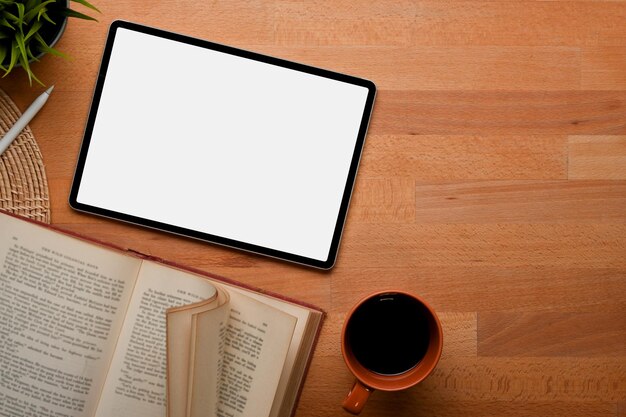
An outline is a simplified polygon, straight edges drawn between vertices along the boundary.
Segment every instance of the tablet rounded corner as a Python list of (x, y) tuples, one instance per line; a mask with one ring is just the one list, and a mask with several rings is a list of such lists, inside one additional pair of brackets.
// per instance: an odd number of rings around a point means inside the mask
[(365, 87), (369, 90), (370, 94), (376, 94), (377, 88), (376, 84), (372, 81), (368, 79), (364, 79), (365, 83)]
[(335, 266), (337, 258), (337, 254), (335, 253), (326, 260), (321, 262), (318, 266), (321, 270), (328, 271), (329, 271)]
[(81, 204), (77, 201), (77, 197), (71, 193), (70, 194), (68, 198), (68, 203), (71, 209), (78, 211), (81, 211)]

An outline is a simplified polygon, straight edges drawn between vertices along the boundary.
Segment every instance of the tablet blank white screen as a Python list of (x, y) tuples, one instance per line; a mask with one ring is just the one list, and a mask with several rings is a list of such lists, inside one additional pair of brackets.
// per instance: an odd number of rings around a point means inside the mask
[(368, 91), (366, 88), (305, 73), (120, 28), (116, 34), (77, 198), (80, 203), (319, 260), (327, 260)]

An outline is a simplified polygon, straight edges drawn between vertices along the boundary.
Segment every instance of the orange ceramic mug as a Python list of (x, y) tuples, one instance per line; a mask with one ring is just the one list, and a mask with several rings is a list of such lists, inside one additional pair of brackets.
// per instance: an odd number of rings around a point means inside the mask
[(360, 414), (372, 390), (396, 391), (408, 388), (417, 384), (426, 378), (435, 368), (441, 355), (443, 344), (443, 334), (440, 322), (434, 310), (424, 301), (415, 295), (400, 290), (386, 290), (369, 295), (356, 304), (347, 315), (342, 332), (341, 346), (344, 359), (349, 369), (356, 376), (356, 381), (344, 401), (343, 406), (346, 410), (354, 414)]

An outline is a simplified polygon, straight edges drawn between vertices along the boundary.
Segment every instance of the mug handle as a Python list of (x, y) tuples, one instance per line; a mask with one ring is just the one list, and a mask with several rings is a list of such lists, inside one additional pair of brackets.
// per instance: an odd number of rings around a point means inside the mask
[(347, 411), (353, 414), (359, 414), (363, 409), (365, 404), (371, 393), (374, 389), (367, 386), (363, 384), (357, 379), (354, 384), (352, 388), (346, 397), (343, 402), (343, 408)]

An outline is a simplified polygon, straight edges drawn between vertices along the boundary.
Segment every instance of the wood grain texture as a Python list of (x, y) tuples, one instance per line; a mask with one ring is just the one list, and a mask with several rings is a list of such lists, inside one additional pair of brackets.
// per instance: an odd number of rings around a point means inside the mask
[(428, 91), (424, 85), (414, 90), (379, 90), (371, 126), (371, 134), (404, 134), (423, 135), (427, 134), (464, 135), (566, 135), (626, 134), (626, 92), (622, 91), (514, 91), (484, 91), (474, 90)]
[(604, 46), (600, 47), (584, 48), (582, 58), (582, 67), (581, 88), (593, 90), (622, 90), (626, 89), (626, 75), (621, 69), (626, 63), (626, 52), (623, 46)]
[(415, 218), (417, 223), (601, 223), (626, 223), (626, 181), (515, 181), (437, 182), (417, 185)]
[(413, 268), (399, 266), (399, 261), (397, 266), (383, 269), (377, 268), (349, 268), (337, 267), (339, 276), (350, 278), (332, 280), (332, 312), (345, 312), (362, 297), (381, 288), (396, 288), (420, 294), (438, 311), (479, 312), (592, 312), (602, 310), (616, 310), (623, 309), (626, 297), (625, 276), (622, 268), (573, 268), (568, 266), (558, 267), (553, 265), (508, 267), (477, 265), (470, 266), (430, 265), (423, 264)]
[[(384, 90), (448, 90), (453, 89), (526, 91), (531, 90), (580, 90), (580, 52), (577, 48), (561, 47), (497, 47), (452, 46), (446, 47), (416, 46), (411, 48), (399, 47), (348, 47), (333, 46), (312, 49), (299, 47), (277, 48), (262, 47), (260, 51), (274, 56), (278, 50), (286, 58), (297, 61), (306, 61), (310, 64), (324, 68), (332, 67), (341, 72), (357, 72), (363, 77), (376, 81), (377, 86)], [(341, 61), (337, 61), (336, 56), (342, 56)], [(499, 77), (504, 72), (508, 77)]]
[[(617, 402), (626, 394), (626, 383), (623, 377), (626, 370), (623, 358), (608, 359), (592, 358), (502, 358), (494, 357), (486, 358), (448, 357), (446, 360), (442, 359), (433, 373), (422, 383), (411, 389), (410, 394), (400, 393), (374, 392), (388, 401), (388, 407), (393, 403), (393, 397), (399, 398), (411, 396), (403, 400), (408, 402), (435, 401), (487, 401), (512, 401), (523, 407), (524, 402), (540, 402), (561, 401), (570, 402), (573, 409), (576, 403), (582, 405), (588, 402), (604, 401), (613, 403), (612, 411), (615, 416)], [(330, 357), (318, 362), (310, 371), (319, 385), (310, 389), (320, 392), (330, 388), (334, 394), (335, 403), (340, 402), (351, 386), (352, 376), (347, 370), (338, 371), (343, 361), (341, 357)], [(409, 415), (410, 409), (403, 411)]]
[(458, 266), (485, 265), (499, 265), (505, 267), (528, 266), (561, 266), (597, 268), (611, 267), (626, 268), (626, 224), (551, 224), (372, 224), (349, 224), (346, 228), (343, 249), (340, 259), (343, 266), (390, 268), (399, 264), (412, 267), (453, 265)]
[[(389, 417), (400, 415), (446, 417), (466, 416), (471, 417), (481, 417), (487, 415), (495, 415), (515, 417), (543, 417), (547, 416), (562, 417), (590, 417), (615, 416), (615, 404), (608, 402), (588, 402), (581, 405), (575, 405), (565, 402), (493, 401), (443, 401), (431, 400), (427, 398), (417, 399), (404, 395), (391, 393), (383, 393), (377, 392), (370, 398), (371, 404), (360, 416), (367, 417), (372, 416)], [(326, 415), (318, 410), (331, 408), (338, 399), (334, 398), (326, 399), (322, 402), (308, 403), (304, 401), (302, 408), (307, 407), (312, 410), (310, 416), (322, 416)], [(342, 410), (336, 409), (337, 414)]]
[(623, 319), (626, 315), (626, 308), (614, 311), (606, 311), (582, 313), (538, 313), (532, 312), (516, 313), (494, 312), (481, 312), (478, 317), (478, 355), (483, 356), (516, 356), (521, 357), (544, 356), (578, 356), (585, 357), (610, 356), (626, 356), (626, 323)]
[(356, 187), (359, 191), (354, 193), (351, 203), (351, 221), (370, 223), (409, 223), (415, 221), (415, 195), (414, 180), (409, 177), (371, 178), (361, 178), (357, 182)]
[(573, 179), (606, 179), (615, 180), (626, 179), (626, 136), (570, 136), (568, 140), (568, 178)]
[[(509, 46), (514, 45), (537, 46), (561, 46), (622, 45), (626, 44), (619, 26), (625, 17), (623, 6), (609, 1), (600, 6), (591, 2), (569, 2), (565, 3), (538, 1), (515, 2), (505, 1), (386, 1), (354, 2), (343, 0), (317, 0), (308, 2), (294, 1), (280, 2), (277, 6), (276, 42), (286, 45), (300, 44), (311, 45), (414, 45), (445, 46), (452, 45)], [(567, 23), (575, 19), (576, 26)], [(549, 20), (551, 25), (544, 24)]]
[[(42, 80), (56, 86), (52, 97), (31, 125), (43, 155), (50, 186), (53, 224), (149, 254), (173, 260), (321, 306), (328, 314), (295, 417), (347, 416), (340, 405), (353, 380), (341, 357), (339, 339), (346, 312), (364, 295), (387, 287), (419, 293), (437, 310), (444, 330), (444, 352), (436, 372), (421, 384), (402, 393), (375, 392), (362, 416), (501, 416), (626, 417), (626, 19), (626, 1), (460, 0), (253, 0), (214, 0), (207, 2), (148, 0), (130, 0), (123, 2), (96, 2), (103, 12), (98, 23), (71, 20), (58, 48), (72, 56), (72, 61), (46, 56), (33, 67)], [(336, 267), (327, 273), (71, 211), (67, 200), (108, 25), (113, 19), (125, 19), (372, 79), (379, 88)], [(0, 85), (23, 111), (41, 91), (29, 87), (25, 75), (19, 70), (0, 80)], [(164, 65), (186, 77), (185, 65), (163, 58)]]
[(397, 135), (385, 136), (370, 135), (362, 159), (363, 176), (385, 177), (400, 176), (408, 176), (420, 182), (436, 180), (487, 179), (513, 178), (518, 179), (565, 179), (567, 175), (567, 139), (562, 136), (485, 136)]

